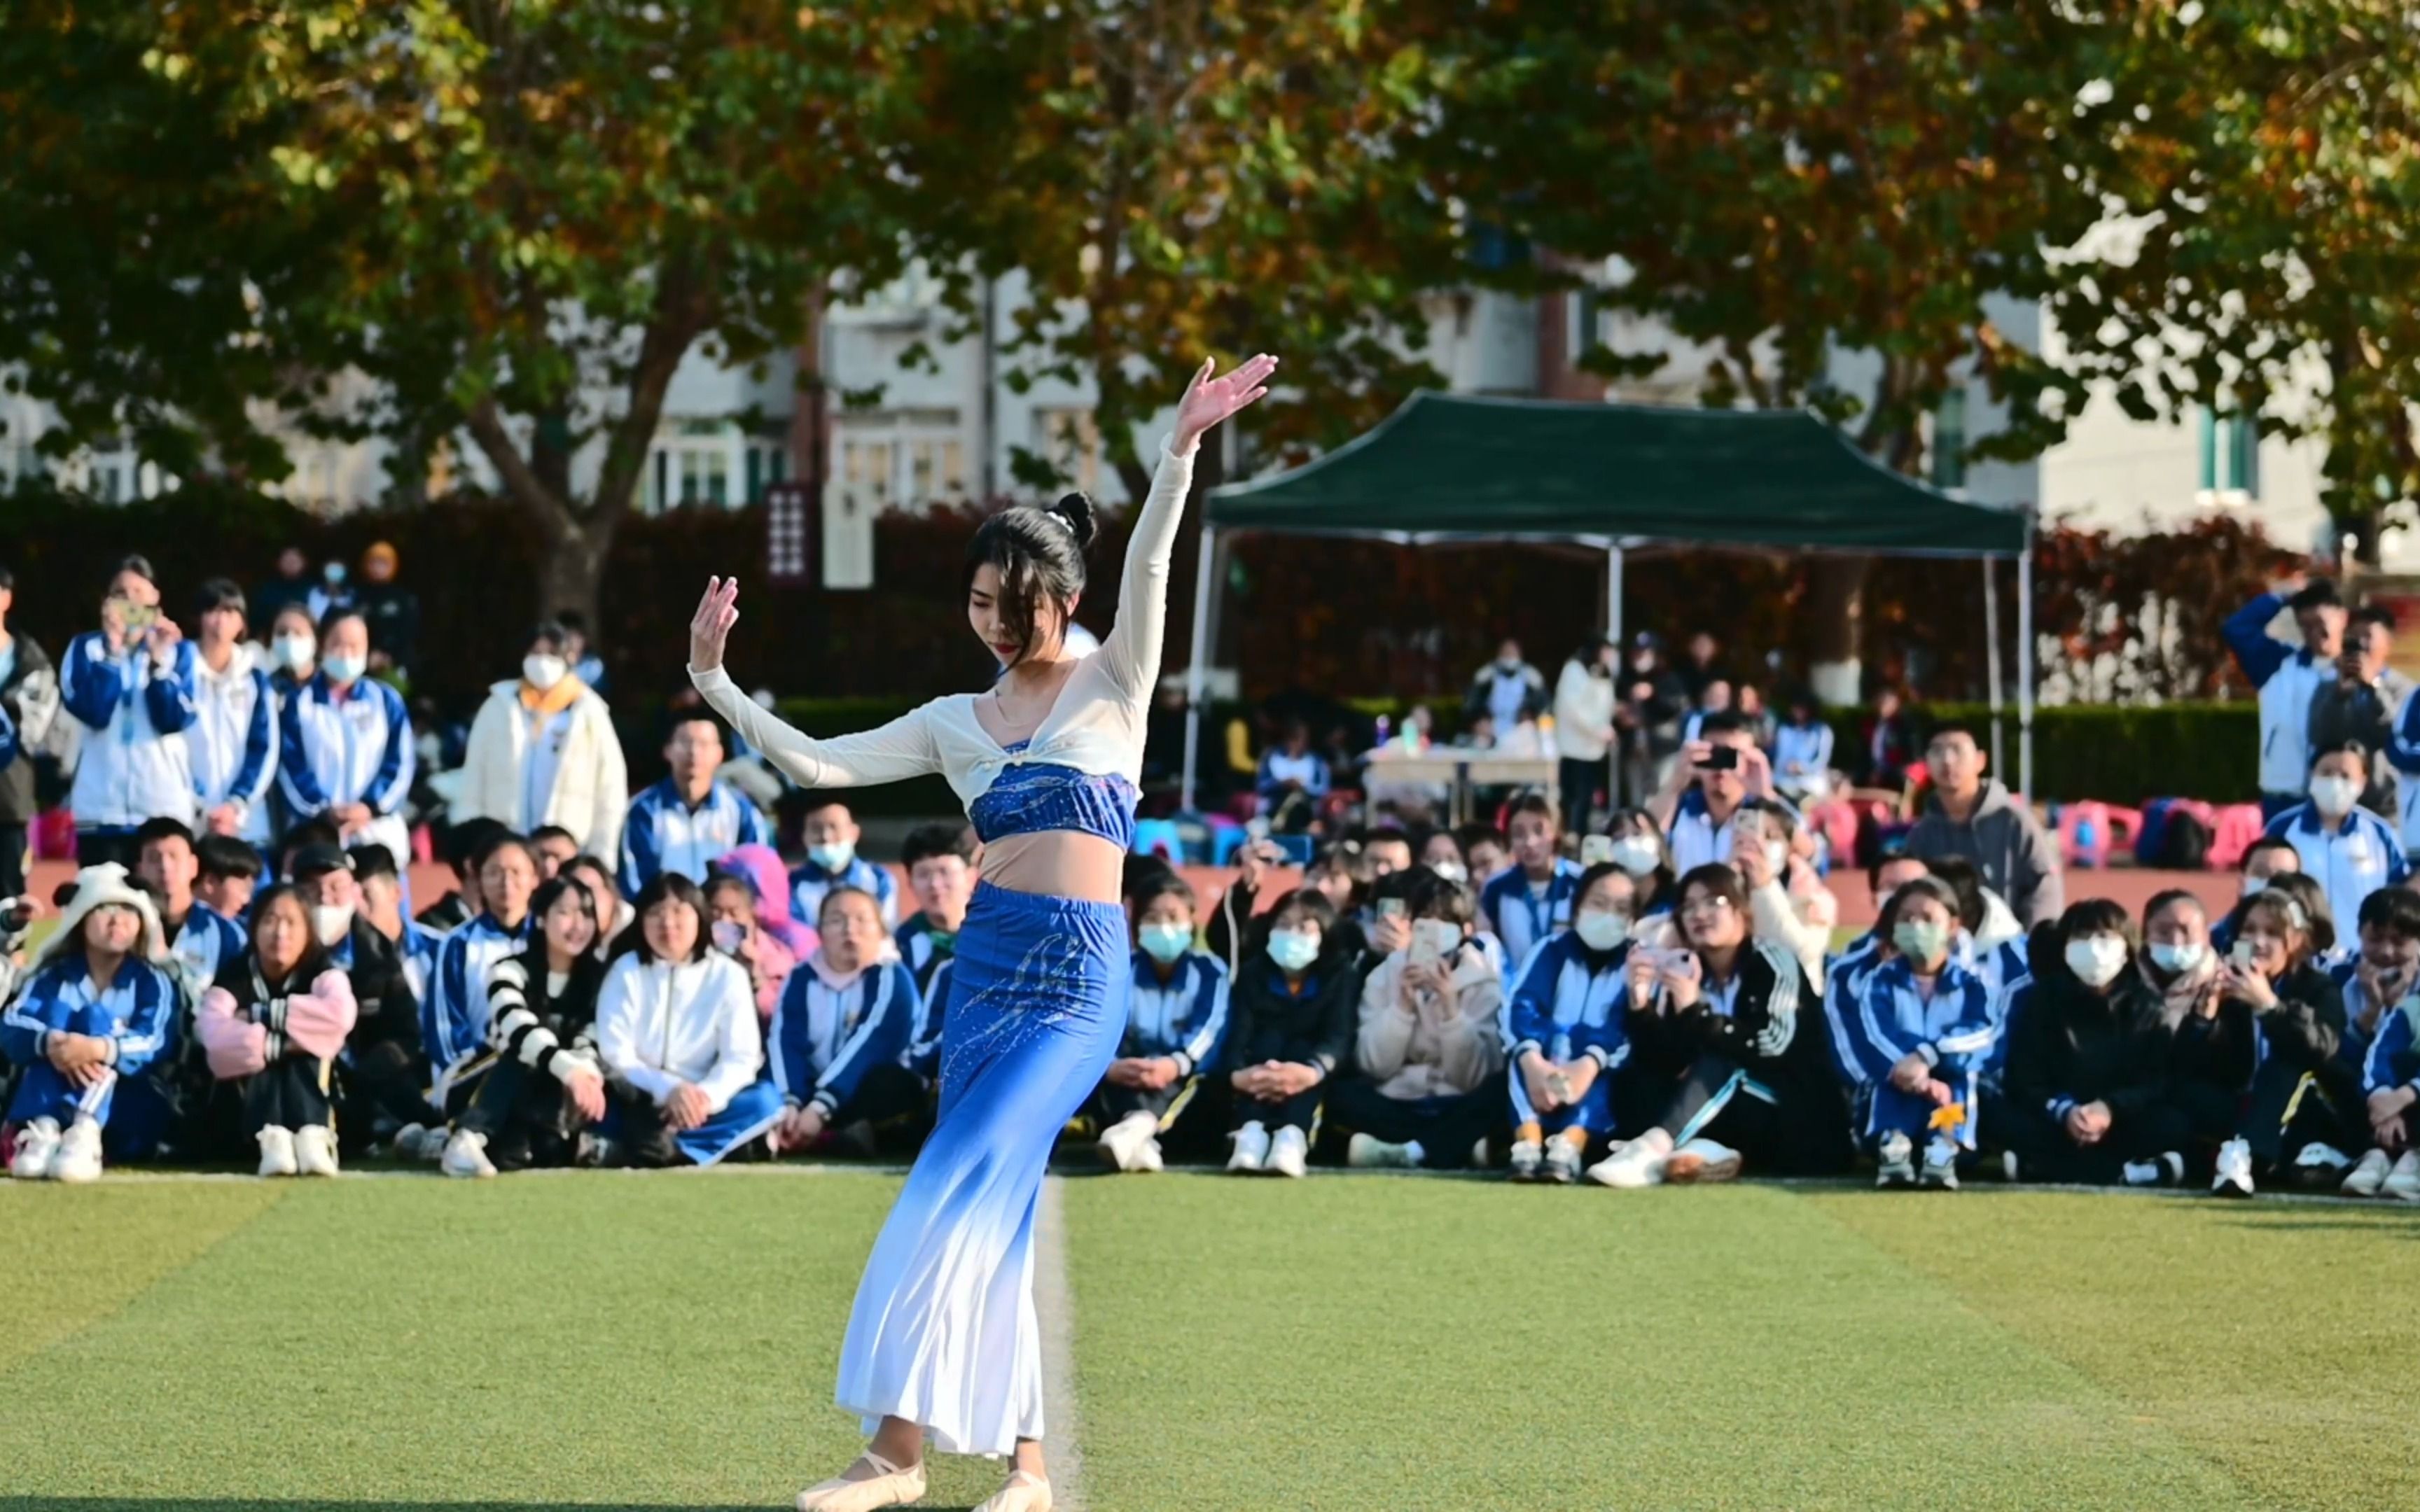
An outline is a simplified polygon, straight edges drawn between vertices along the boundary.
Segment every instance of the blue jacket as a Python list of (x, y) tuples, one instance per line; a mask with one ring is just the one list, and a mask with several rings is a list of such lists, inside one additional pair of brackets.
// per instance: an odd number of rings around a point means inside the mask
[(121, 1077), (132, 1074), (175, 1045), (180, 993), (167, 970), (132, 957), (122, 964), (107, 991), (95, 996), (84, 954), (72, 950), (45, 962), (25, 980), (0, 1018), (0, 1053), (21, 1067), (43, 1058), (44, 1041), (51, 1031), (70, 1028), (79, 1011), (90, 1006), (99, 1009), (112, 1020), (113, 1066)]
[(720, 780), (713, 783), (702, 803), (693, 810), (684, 800), (669, 776), (643, 791), (631, 803), (624, 827), (618, 881), (625, 897), (633, 897), (651, 881), (668, 870), (703, 885), (714, 861), (741, 844), (772, 844), (763, 813), (751, 799)]
[(1480, 891), (1479, 909), (1483, 921), (1503, 946), (1505, 960), (1518, 967), (1538, 946), (1569, 924), (1581, 869), (1569, 859), (1558, 859), (1543, 898), (1532, 895), (1528, 876), (1517, 864), (1492, 876)]
[(2266, 630), (2287, 601), (2274, 594), (2263, 594), (2223, 623), (2222, 635), (2257, 693), (2261, 739), (2257, 780), (2261, 792), (2273, 795), (2299, 794), (2304, 790), (2310, 761), (2308, 747), (2309, 711), (2317, 688), (2335, 676), (2334, 664), (2313, 656), (2307, 649), (2277, 640)]
[(96, 630), (70, 642), (60, 672), (63, 704), (86, 729), (69, 803), (79, 829), (129, 830), (154, 817), (170, 817), (190, 824), (196, 818), (193, 773), (185, 733), (196, 717), (194, 671), (198, 656), (191, 642), (179, 642), (166, 671), (154, 668), (147, 649), (138, 644), (112, 657), (103, 636)]
[(2358, 918), (2360, 906), (2370, 893), (2401, 881), (2411, 871), (2406, 854), (2393, 825), (2366, 809), (2354, 808), (2341, 831), (2329, 831), (2314, 806), (2308, 800), (2278, 813), (2266, 829), (2267, 837), (2286, 839), (2297, 851), (2302, 870), (2319, 883), (2340, 928)]
[(1522, 1055), (1533, 1049), (1559, 1064), (1585, 1056), (1608, 1070), (1621, 1066), (1630, 1055), (1624, 1020), (1627, 1009), (1624, 967), (1630, 945), (1602, 954), (1590, 950), (1576, 933), (1566, 932), (1552, 937), (1528, 956), (1503, 1008), (1503, 1033), (1510, 1061), (1517, 1067)]
[(1911, 964), (1904, 958), (1895, 958), (1868, 974), (1854, 992), (1856, 1045), (1868, 1080), (1877, 1083), (1886, 1080), (1893, 1064), (1912, 1053), (1930, 1065), (1959, 1072), (1980, 1070), (1990, 1059), (2001, 1033), (1994, 995), (1978, 975), (1951, 961), (1946, 964), (1929, 998), (1918, 992)]
[(810, 961), (792, 971), (776, 1008), (769, 1029), (771, 1075), (787, 1106), (812, 1105), (829, 1119), (850, 1100), (868, 1071), (876, 1065), (904, 1063), (923, 1012), (914, 980), (900, 962), (883, 962), (861, 971), (844, 988), (830, 987)]
[(1218, 1065), (1224, 1046), (1229, 1007), (1229, 980), (1223, 963), (1198, 949), (1177, 959), (1171, 978), (1163, 983), (1155, 959), (1139, 949), (1132, 954), (1132, 980), (1125, 1029), (1118, 1055), (1128, 1057), (1171, 1057), (1178, 1064), (1180, 1076), (1189, 1076), (1205, 1067)]
[(871, 893), (876, 900), (881, 918), (886, 928), (897, 927), (897, 886), (889, 869), (870, 862), (858, 855), (836, 875), (810, 859), (790, 872), (793, 916), (810, 927), (816, 927), (824, 897), (836, 887), (853, 887)]
[(220, 804), (234, 804), (245, 813), (241, 836), (258, 844), (270, 836), (266, 803), (276, 776), (279, 717), (276, 700), (268, 673), (254, 665), (248, 649), (240, 646), (225, 673), (214, 674), (197, 657), (194, 671), (195, 719), (186, 733), (198, 806), (204, 813)]
[(489, 972), (498, 962), (519, 950), (529, 937), (532, 923), (526, 919), (520, 929), (508, 930), (494, 917), (484, 912), (441, 939), (421, 1006), (422, 1039), (435, 1079), (435, 1096), (442, 1103), (446, 1088), (487, 1050), (490, 1015), (488, 994)]
[(2414, 1028), (2414, 1004), (2409, 1002), (2381, 1013), (2363, 1065), (2363, 1088), (2369, 1095), (2407, 1084), (2420, 1091), (2420, 1028)]
[(940, 1045), (945, 1021), (954, 958), (943, 958), (938, 963), (929, 980), (922, 984), (920, 1011), (902, 1062), (929, 1086), (938, 1080)]
[(930, 926), (921, 911), (901, 923), (893, 933), (893, 943), (917, 982), (920, 992), (928, 992), (936, 974), (954, 953), (956, 933), (943, 932)]
[(323, 671), (295, 690), (284, 708), (278, 774), (281, 795), (296, 821), (314, 817), (337, 805), (360, 802), (380, 818), (399, 812), (410, 794), (415, 767), (414, 740), (402, 698), (389, 686), (365, 677), (339, 697), (331, 687)]
[(196, 900), (183, 923), (169, 943), (170, 961), (192, 1005), (197, 1006), (203, 994), (215, 982), (222, 966), (240, 956), (249, 946), (246, 929)]
[(1854, 1088), (1869, 1085), (1870, 1077), (1863, 1030), (1859, 1024), (1859, 999), (1868, 980), (1885, 962), (1881, 939), (1870, 930), (1835, 957), (1828, 968), (1823, 1003), (1828, 1043), (1836, 1070), (1845, 1084)]

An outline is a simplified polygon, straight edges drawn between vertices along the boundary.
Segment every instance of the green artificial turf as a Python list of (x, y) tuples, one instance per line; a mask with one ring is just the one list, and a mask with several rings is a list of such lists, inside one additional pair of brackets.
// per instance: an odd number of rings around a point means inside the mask
[[(1063, 1181), (1082, 1487), (1090, 1512), (1764, 1507), (2361, 1508), (2420, 1504), (2409, 1388), (2419, 1330), (2420, 1212), (2399, 1208), (2201, 1201), (1975, 1188), (1952, 1197), (1763, 1185), (1623, 1194), (1325, 1172), (1298, 1184), (1192, 1174)], [(829, 1406), (834, 1354), (859, 1269), (897, 1178), (873, 1173), (746, 1170), (677, 1176), (555, 1175), (465, 1185), (412, 1177), (323, 1183), (116, 1180), (80, 1190), (0, 1184), (0, 1264), (11, 1299), (0, 1335), (0, 1512), (644, 1507), (775, 1507), (851, 1454), (855, 1427)], [(930, 1505), (967, 1507), (998, 1483), (982, 1461), (939, 1460)]]

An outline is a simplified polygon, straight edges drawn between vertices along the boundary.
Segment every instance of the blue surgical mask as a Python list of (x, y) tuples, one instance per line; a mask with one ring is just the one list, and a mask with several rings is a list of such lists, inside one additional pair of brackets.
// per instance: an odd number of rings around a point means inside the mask
[(1893, 943), (1902, 955), (1918, 962), (1929, 962), (1938, 959), (1945, 954), (1950, 936), (1949, 925), (1943, 922), (1908, 920), (1898, 923), (1893, 932)]
[(323, 565), (323, 574), (325, 580), (332, 586), (340, 585), (346, 580), (347, 570), (342, 563), (332, 561)]
[(332, 656), (323, 658), (322, 669), (331, 683), (338, 685), (348, 685), (360, 679), (366, 671), (366, 657), (355, 655)]
[(1143, 923), (1138, 930), (1139, 944), (1145, 952), (1163, 964), (1172, 964), (1190, 950), (1194, 942), (1194, 933), (1190, 925), (1167, 922)]
[(2174, 974), (2188, 972), (2199, 966), (2209, 954), (2208, 945), (2198, 942), (2182, 943), (2151, 943), (2147, 948), (2147, 952), (2153, 966), (2164, 972)]
[(1270, 958), (1280, 969), (1289, 973), (1299, 973), (1306, 970), (1318, 958), (1322, 943), (1320, 934), (1296, 931), (1273, 931), (1268, 939), (1267, 951)]
[(852, 862), (855, 855), (853, 842), (831, 842), (809, 847), (809, 857), (827, 872), (837, 873), (846, 869)]

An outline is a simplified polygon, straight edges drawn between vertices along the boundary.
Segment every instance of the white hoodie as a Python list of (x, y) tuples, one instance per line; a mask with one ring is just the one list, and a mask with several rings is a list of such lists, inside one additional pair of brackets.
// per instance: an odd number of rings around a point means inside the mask
[(711, 1112), (720, 1113), (733, 1097), (757, 1080), (764, 1064), (764, 1045), (750, 979), (737, 964), (716, 950), (692, 963), (645, 962), (635, 950), (611, 966), (599, 995), (595, 1031), (597, 1053), (608, 1073), (662, 1103), (681, 1082), (694, 1085), (706, 1095)]

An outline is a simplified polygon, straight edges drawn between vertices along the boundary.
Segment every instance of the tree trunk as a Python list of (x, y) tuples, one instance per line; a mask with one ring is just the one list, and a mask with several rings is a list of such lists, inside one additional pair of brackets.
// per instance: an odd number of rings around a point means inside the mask
[(1807, 608), (1816, 632), (1809, 678), (1818, 700), (1829, 704), (1847, 707), (1862, 702), (1862, 671), (1863, 590), (1872, 563), (1869, 557), (1819, 554), (1809, 560)]
[(582, 616), (592, 641), (611, 640), (610, 632), (599, 613), (601, 579), (612, 546), (613, 532), (607, 523), (556, 520), (548, 531), (535, 618), (550, 618), (570, 610)]

